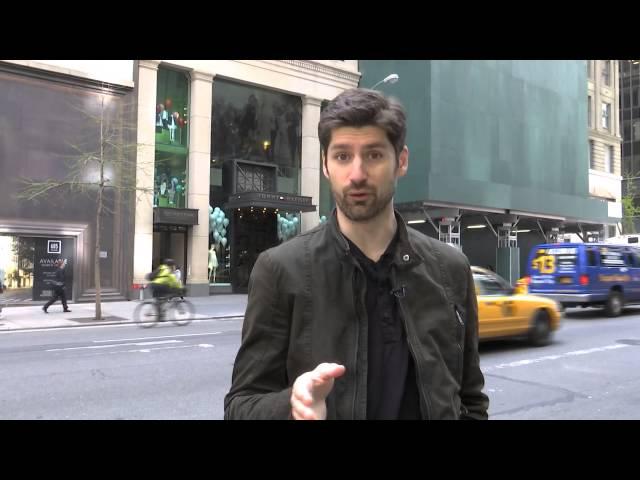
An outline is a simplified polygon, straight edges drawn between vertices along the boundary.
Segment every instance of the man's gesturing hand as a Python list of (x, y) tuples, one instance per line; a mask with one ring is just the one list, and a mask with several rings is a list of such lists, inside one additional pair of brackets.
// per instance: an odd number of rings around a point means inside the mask
[(294, 383), (292, 390), (291, 400), (292, 414), (293, 418), (297, 420), (322, 420), (326, 419), (327, 413), (325, 400), (333, 387), (334, 379), (343, 375), (345, 371), (345, 367), (341, 365), (333, 363), (321, 363), (314, 370), (303, 374), (298, 377)]

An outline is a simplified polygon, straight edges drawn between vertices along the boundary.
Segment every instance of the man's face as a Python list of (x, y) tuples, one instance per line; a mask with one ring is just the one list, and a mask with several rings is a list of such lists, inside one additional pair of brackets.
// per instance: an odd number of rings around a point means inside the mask
[(341, 212), (351, 221), (364, 222), (376, 218), (390, 203), (394, 195), (397, 179), (406, 174), (408, 165), (408, 148), (404, 146), (397, 163), (394, 149), (382, 128), (371, 126), (357, 128), (353, 127), (341, 127), (332, 131), (331, 140), (323, 166), (325, 177), (329, 180), (336, 203)]

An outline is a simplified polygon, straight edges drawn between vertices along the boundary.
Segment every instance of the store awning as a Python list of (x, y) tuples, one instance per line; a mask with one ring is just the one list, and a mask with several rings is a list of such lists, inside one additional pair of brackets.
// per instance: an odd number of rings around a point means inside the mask
[(291, 212), (311, 212), (316, 211), (316, 206), (312, 204), (312, 198), (310, 197), (282, 193), (260, 192), (243, 192), (230, 195), (228, 202), (223, 206), (228, 209), (254, 207), (271, 208)]

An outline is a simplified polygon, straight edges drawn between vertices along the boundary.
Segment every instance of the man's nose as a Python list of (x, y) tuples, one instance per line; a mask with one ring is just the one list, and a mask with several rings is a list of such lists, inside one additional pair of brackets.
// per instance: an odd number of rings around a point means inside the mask
[(365, 166), (362, 160), (359, 156), (356, 156), (353, 161), (351, 167), (350, 175), (349, 176), (349, 180), (353, 183), (360, 183), (366, 179), (366, 173)]

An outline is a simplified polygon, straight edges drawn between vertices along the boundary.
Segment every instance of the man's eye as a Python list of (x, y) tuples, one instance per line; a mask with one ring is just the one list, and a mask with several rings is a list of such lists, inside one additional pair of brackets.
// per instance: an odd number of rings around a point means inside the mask
[(346, 161), (349, 159), (349, 155), (345, 153), (339, 153), (335, 155), (335, 158), (339, 161)]
[(381, 152), (375, 151), (373, 151), (369, 153), (369, 158), (373, 160), (380, 160), (383, 156)]

